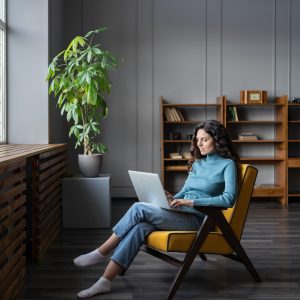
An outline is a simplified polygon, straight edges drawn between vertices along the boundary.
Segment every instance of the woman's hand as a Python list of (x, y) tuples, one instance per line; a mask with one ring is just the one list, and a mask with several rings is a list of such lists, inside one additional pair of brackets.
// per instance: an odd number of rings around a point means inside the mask
[(165, 189), (165, 194), (167, 198), (169, 205), (171, 205), (171, 203), (174, 199), (173, 195), (167, 191)]
[(170, 204), (171, 207), (177, 207), (184, 206), (193, 207), (193, 202), (192, 200), (182, 199), (174, 199)]

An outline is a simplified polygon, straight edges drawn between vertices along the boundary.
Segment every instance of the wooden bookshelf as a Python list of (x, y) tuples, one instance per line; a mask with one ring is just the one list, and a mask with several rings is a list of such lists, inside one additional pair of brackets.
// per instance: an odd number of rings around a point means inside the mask
[(288, 186), (287, 193), (287, 198), (293, 198), (291, 199), (300, 198), (300, 188), (298, 183), (300, 174), (300, 131), (299, 127), (300, 123), (300, 103), (292, 103), (288, 102), (287, 107), (287, 120), (288, 118), (287, 135), (288, 140), (287, 147), (287, 188)]
[[(177, 179), (181, 176), (183, 182), (187, 175), (188, 159), (184, 158), (173, 159), (168, 155), (172, 152), (182, 152), (189, 151), (191, 139), (186, 137), (187, 133), (191, 135), (195, 126), (201, 121), (208, 119), (216, 119), (223, 123), (230, 133), (234, 144), (241, 157), (241, 162), (255, 165), (259, 171), (259, 175), (265, 172), (272, 172), (273, 182), (269, 185), (270, 177), (258, 178), (258, 184), (254, 189), (253, 198), (276, 198), (282, 205), (287, 205), (289, 198), (300, 198), (300, 187), (297, 181), (300, 175), (300, 103), (288, 103), (288, 96), (277, 97), (264, 104), (241, 104), (237, 98), (229, 102), (225, 96), (219, 96), (214, 103), (176, 103), (176, 101), (166, 100), (161, 97), (161, 111), (160, 115), (161, 121), (161, 178), (165, 188), (175, 192), (181, 187)], [(178, 109), (184, 118), (180, 120), (167, 120), (164, 111), (165, 107)], [(258, 140), (238, 140), (239, 133), (249, 132), (253, 130), (257, 133)], [(234, 120), (227, 114), (230, 106), (235, 108), (238, 118)], [(170, 132), (181, 132), (181, 137), (174, 139), (170, 138)], [(172, 182), (177, 182), (177, 186), (172, 186)], [(264, 180), (268, 182), (259, 182)]]
[[(287, 124), (286, 110), (287, 104), (287, 96), (282, 97), (278, 97), (274, 103), (256, 104), (244, 104), (238, 103), (238, 100), (234, 102), (229, 102), (225, 97), (224, 106), (224, 123), (230, 133), (232, 139), (241, 157), (241, 161), (255, 165), (260, 170), (264, 165), (273, 166), (274, 170), (274, 184), (267, 184), (261, 183), (254, 187), (253, 198), (275, 198), (279, 200), (281, 204), (287, 205), (287, 193), (286, 172), (287, 158), (286, 154), (287, 144), (287, 136), (286, 132)], [(238, 135), (243, 132), (251, 132), (255, 127), (255, 133), (258, 137), (258, 140), (238, 140)], [(261, 157), (257, 148), (260, 147), (269, 147), (274, 156), (268, 157)], [(258, 151), (257, 156), (255, 154), (244, 158), (241, 153)], [(264, 114), (260, 117), (255, 114), (256, 111), (261, 114), (262, 109), (268, 112), (266, 121)], [(229, 110), (230, 106), (235, 108), (237, 116), (230, 115)], [(229, 117), (239, 118), (237, 120), (228, 119)], [(269, 136), (273, 136), (271, 139)]]

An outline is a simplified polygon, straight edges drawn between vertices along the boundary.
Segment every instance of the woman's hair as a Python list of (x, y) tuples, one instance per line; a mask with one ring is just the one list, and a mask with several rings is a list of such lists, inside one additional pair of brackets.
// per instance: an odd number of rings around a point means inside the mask
[(240, 161), (239, 155), (236, 152), (233, 146), (232, 141), (228, 132), (226, 128), (219, 122), (215, 120), (209, 120), (201, 122), (197, 125), (193, 133), (191, 149), (190, 148), (191, 158), (189, 162), (190, 167), (194, 161), (202, 158), (206, 156), (202, 155), (197, 145), (197, 134), (199, 129), (202, 129), (212, 137), (214, 141), (216, 153), (223, 158), (230, 159), (236, 162), (237, 166), (239, 165)]

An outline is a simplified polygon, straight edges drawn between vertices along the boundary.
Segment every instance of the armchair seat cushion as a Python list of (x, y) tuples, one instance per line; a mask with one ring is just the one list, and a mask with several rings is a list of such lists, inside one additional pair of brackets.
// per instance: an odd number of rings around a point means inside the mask
[[(148, 237), (145, 244), (149, 247), (156, 249), (160, 251), (169, 252), (187, 252), (189, 249), (196, 235), (196, 231), (153, 231)], [(223, 255), (232, 253), (233, 251), (221, 233), (217, 232), (210, 232), (201, 248), (200, 247), (199, 253), (206, 253), (223, 254)]]

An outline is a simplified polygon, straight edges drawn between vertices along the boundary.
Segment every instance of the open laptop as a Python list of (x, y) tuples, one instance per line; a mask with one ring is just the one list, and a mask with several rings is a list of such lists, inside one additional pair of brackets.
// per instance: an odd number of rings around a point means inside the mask
[(158, 175), (159, 174), (136, 171), (129, 170), (128, 172), (136, 192), (139, 201), (153, 204), (165, 209), (179, 210), (179, 208), (171, 207), (170, 206), (164, 190)]

